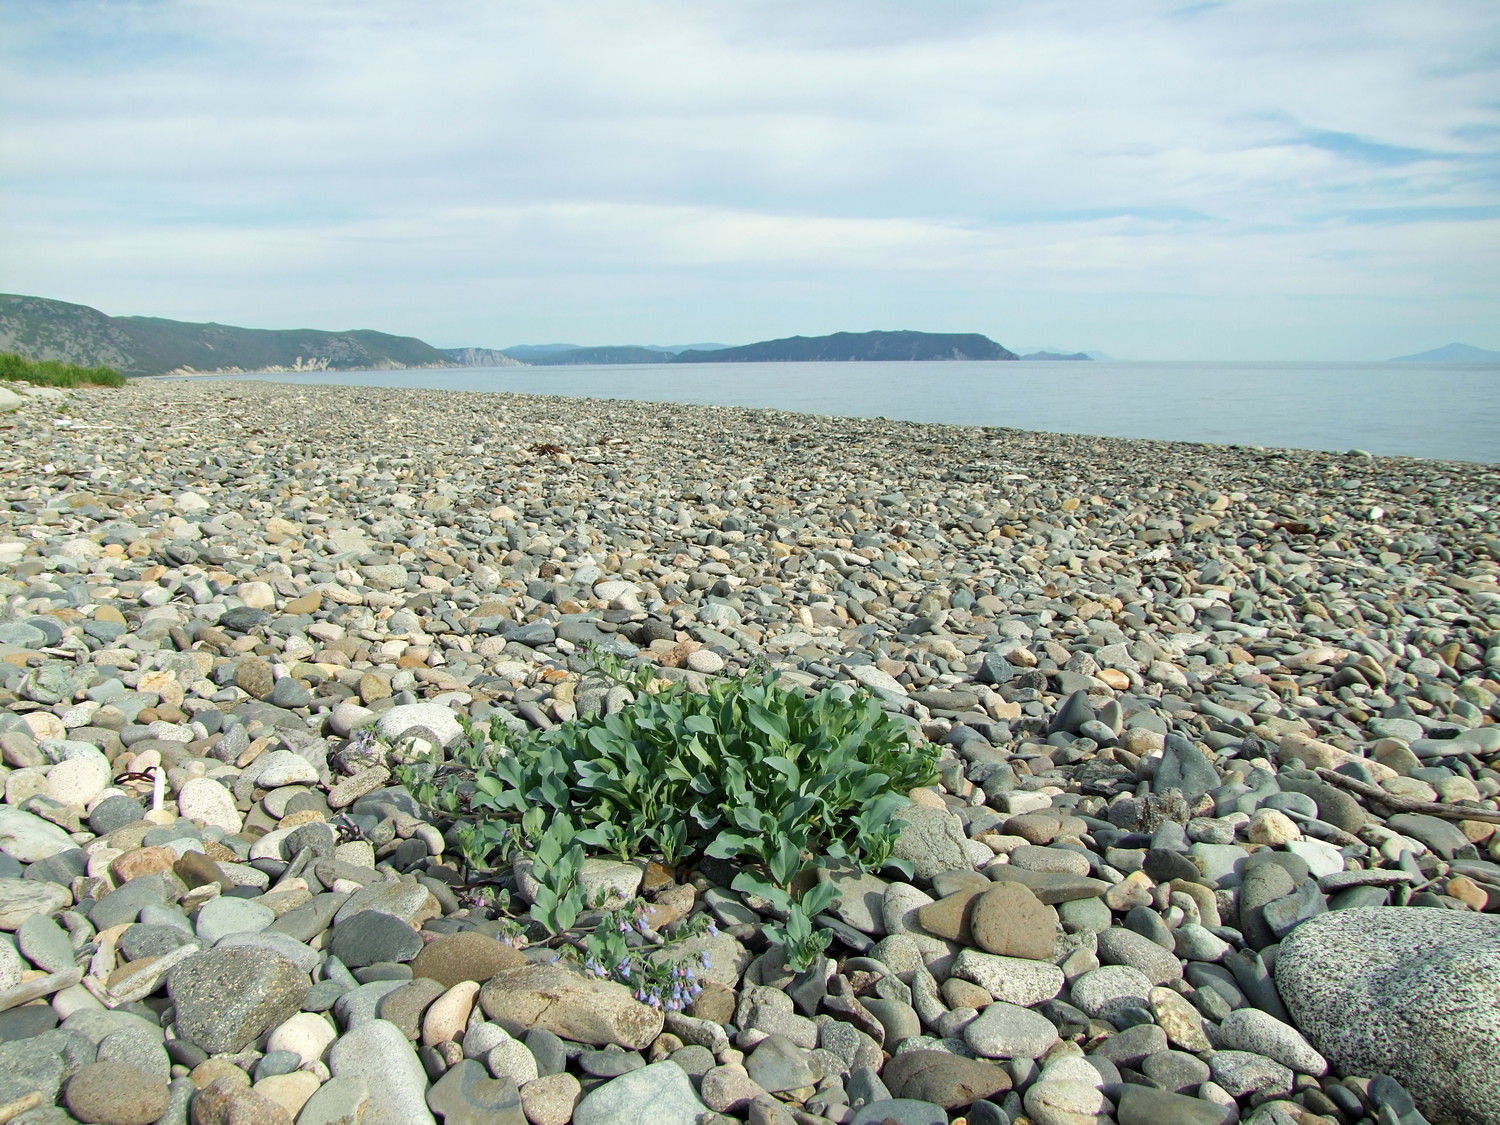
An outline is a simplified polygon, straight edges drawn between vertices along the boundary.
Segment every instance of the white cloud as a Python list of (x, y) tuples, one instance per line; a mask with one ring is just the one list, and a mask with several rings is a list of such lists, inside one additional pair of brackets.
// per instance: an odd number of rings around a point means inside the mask
[[(1148, 1), (906, 4), (895, 1), (708, 5), (677, 1), (484, 4), (393, 0), (151, 0), (0, 2), (0, 241), (0, 287), (85, 301), (109, 310), (256, 323), (353, 322), (469, 343), (514, 343), (542, 325), (587, 342), (718, 336), (737, 340), (836, 327), (853, 309), (912, 319), (906, 326), (991, 331), (1134, 354), (1240, 354), (1243, 310), (1301, 296), (1336, 300), (1383, 332), (1393, 301), (1492, 347), (1494, 318), (1474, 311), (1498, 293), (1495, 218), (1500, 216), (1500, 112), (1493, 97), (1500, 19), (1488, 3), (1231, 3), (1192, 11)], [(1323, 356), (1347, 346), (1348, 333), (1302, 324), (1293, 333), (1261, 332), (1258, 355)], [(1028, 309), (1031, 325), (916, 322), (985, 314), (991, 294)], [(1160, 335), (1137, 340), (1104, 310), (1109, 295)], [(1195, 308), (1193, 332), (1169, 336), (1185, 303)], [(499, 324), (490, 293), (508, 302)]]

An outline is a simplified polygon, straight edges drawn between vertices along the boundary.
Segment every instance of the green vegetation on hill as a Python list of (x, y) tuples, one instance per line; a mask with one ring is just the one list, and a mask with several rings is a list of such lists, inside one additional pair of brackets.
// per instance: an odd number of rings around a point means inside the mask
[(793, 337), (710, 351), (685, 351), (675, 357), (674, 362), (695, 363), (720, 362), (796, 362), (982, 360), (1016, 360), (1016, 355), (983, 335), (973, 334), (930, 333), (911, 331), (874, 331), (862, 333), (839, 333), (818, 337)]
[(107, 367), (86, 367), (54, 361), (32, 361), (14, 353), (0, 353), (0, 381), (15, 381), (38, 385), (64, 388), (90, 386), (122, 386), (126, 381), (119, 372)]
[(129, 375), (155, 375), (180, 370), (215, 372), (281, 370), (345, 370), (452, 366), (453, 359), (420, 340), (365, 330), (338, 332), (308, 329), (274, 331), (142, 317), (112, 317), (89, 307), (37, 297), (0, 294), (0, 346), (31, 359), (113, 367)]

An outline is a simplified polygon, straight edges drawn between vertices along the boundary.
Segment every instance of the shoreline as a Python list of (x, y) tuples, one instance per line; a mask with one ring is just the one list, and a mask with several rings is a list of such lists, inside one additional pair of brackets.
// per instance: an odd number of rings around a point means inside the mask
[[(58, 1104), (84, 1103), (91, 1080), (178, 1114), (217, 1099), (305, 1120), (312, 1097), (365, 1104), (365, 1125), (430, 1121), (430, 1105), (556, 1122), (599, 1120), (668, 1095), (719, 1120), (848, 1124), (894, 1097), (972, 1122), (1031, 1114), (1072, 1103), (1143, 1121), (1267, 1120), (1261, 1100), (1346, 1124), (1374, 1117), (1380, 1068), (1436, 1114), (1453, 1110), (1434, 1073), (1472, 1106), (1500, 1104), (1500, 1059), (1464, 1047), (1494, 1041), (1487, 1015), (1395, 1044), (1336, 1000), (1360, 988), (1359, 964), (1451, 943), (1500, 941), (1500, 466), (548, 395), (149, 376), (115, 390), (27, 400), (0, 422), (0, 737), (4, 748), (0, 929), (18, 931), (14, 983), (0, 938), (0, 999), (16, 988), (51, 989), (0, 1015), (28, 1029), (0, 1045), (0, 1104), (36, 1089)], [(900, 847), (915, 874), (863, 875), (826, 920), (836, 937), (816, 986), (780, 968), (755, 908), (708, 862), (648, 891), (653, 903), (715, 916), (703, 997), (642, 1040), (510, 1027), (494, 990), (520, 969), (492, 910), (466, 899), (452, 827), (394, 784), (405, 721), (451, 748), (461, 721), (544, 729), (601, 706), (580, 656), (590, 640), (694, 689), (767, 661), (801, 691), (865, 689), (943, 755), (939, 783), (918, 792)], [(962, 895), (995, 886), (1026, 901), (1000, 934), (964, 925)], [(232, 1000), (194, 991), (176, 963), (224, 973), (249, 965)], [(1435, 969), (1409, 1009), (1441, 1012), (1459, 983)], [(646, 1019), (608, 985), (579, 978), (591, 1005)], [(1313, 769), (1382, 788), (1392, 804), (1350, 795)], [(348, 739), (368, 724), (390, 745), (372, 763)], [(361, 911), (401, 919), (399, 935), (362, 933)], [(7, 1072), (41, 1058), (30, 1088), (12, 1092)], [(1344, 934), (1366, 909), (1396, 929)], [(1460, 809), (1448, 817), (1397, 811), (1400, 800)], [(146, 1040), (128, 1057), (104, 1047), (125, 1030)], [(446, 949), (455, 978), (416, 959)]]

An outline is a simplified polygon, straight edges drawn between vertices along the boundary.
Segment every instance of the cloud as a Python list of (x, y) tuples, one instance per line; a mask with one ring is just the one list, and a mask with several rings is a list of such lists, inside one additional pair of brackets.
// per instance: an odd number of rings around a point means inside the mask
[[(580, 340), (780, 336), (861, 308), (983, 312), (977, 294), (1022, 294), (1038, 322), (1021, 334), (1129, 354), (1114, 321), (1091, 310), (1110, 293), (1133, 309), (1154, 294), (1162, 331), (1187, 301), (1199, 309), (1192, 347), (1242, 347), (1233, 303), (1321, 293), (1364, 302), (1372, 324), (1390, 320), (1386, 302), (1406, 300), (1449, 328), (1473, 297), (1497, 294), (1494, 209), (1500, 205), (1500, 108), (1494, 99), (1500, 20), (1488, 3), (1373, 1), (1337, 9), (1288, 0), (1187, 6), (1131, 0), (1107, 6), (1075, 0), (927, 5), (881, 0), (701, 5), (682, 0), (542, 4), (385, 0), (108, 0), (0, 1), (0, 235), (7, 247), (0, 285), (135, 312), (271, 325), (353, 317), (394, 331), (463, 333), (437, 342), (513, 343), (541, 324)], [(1309, 326), (1272, 346), (1311, 356), (1333, 347)], [(671, 305), (643, 305), (639, 293), (670, 294)], [(570, 277), (588, 305), (564, 305)], [(1500, 344), (1478, 320), (1474, 343)], [(511, 303), (502, 324), (486, 295)], [(1184, 346), (1158, 337), (1156, 355)]]

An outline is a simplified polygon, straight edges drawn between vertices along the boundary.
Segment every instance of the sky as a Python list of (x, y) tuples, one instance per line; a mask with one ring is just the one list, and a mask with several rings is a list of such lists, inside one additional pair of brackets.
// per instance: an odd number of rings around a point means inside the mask
[(1150, 0), (95, 0), (0, 0), (0, 290), (84, 303), (107, 312), (270, 328), (380, 329), (446, 346), (727, 342), (876, 329), (983, 333), (1009, 347), (1090, 349), (1133, 360), (1378, 360), (1459, 341), (1500, 350), (1500, 5), (1490, 0), (1260, 0), (1188, 4)]

